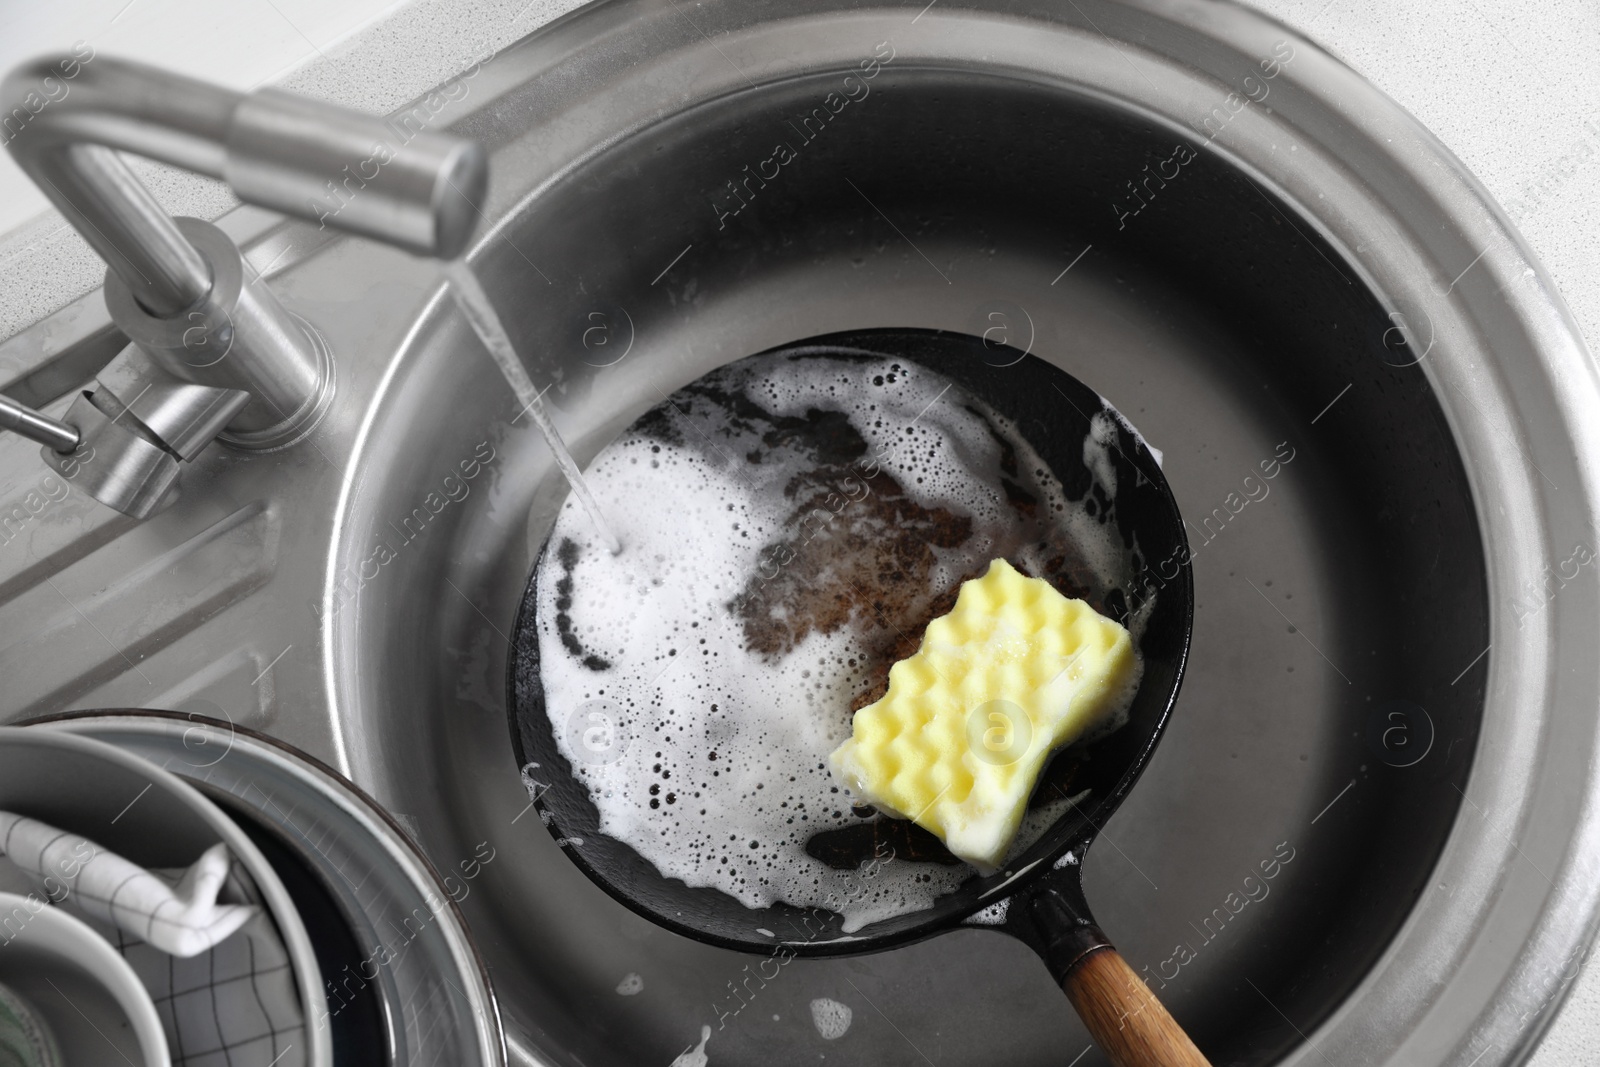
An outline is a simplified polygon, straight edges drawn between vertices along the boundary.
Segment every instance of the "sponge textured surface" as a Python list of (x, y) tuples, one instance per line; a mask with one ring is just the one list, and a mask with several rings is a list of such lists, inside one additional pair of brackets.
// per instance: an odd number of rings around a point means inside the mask
[(1024, 576), (1004, 560), (994, 560), (983, 577), (964, 582), (952, 612), (929, 623), (918, 652), (892, 666), (885, 697), (855, 713), (852, 736), (829, 757), (834, 774), (855, 796), (891, 816), (908, 818), (939, 836), (955, 855), (988, 873), (1001, 867), (1038, 776), (1051, 752), (1127, 709), (1141, 671), (1128, 631), (1081, 601), (1065, 597), (1045, 581)]

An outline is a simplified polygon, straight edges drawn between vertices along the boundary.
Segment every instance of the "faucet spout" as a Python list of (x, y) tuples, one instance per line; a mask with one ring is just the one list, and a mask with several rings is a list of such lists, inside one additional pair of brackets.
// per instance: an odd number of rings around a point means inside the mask
[(420, 254), (452, 259), (470, 236), (487, 175), (483, 151), (474, 141), (392, 125), (383, 118), (267, 88), (246, 94), (130, 61), (65, 54), (24, 62), (0, 83), (7, 149), (153, 315), (167, 316), (181, 312), (203, 297), (211, 285), (206, 266), (116, 152), (129, 152), (227, 182), (241, 200), (390, 243)]
[[(83, 464), (86, 454), (118, 467), (114, 476), (81, 480), (99, 499), (121, 510), (146, 514), (169, 498), (179, 467), (215, 437), (243, 448), (282, 448), (311, 432), (333, 392), (332, 356), (313, 328), (284, 309), (259, 276), (252, 277), (233, 242), (208, 222), (169, 217), (119, 154), (129, 152), (225, 181), (241, 200), (429, 256), (454, 258), (471, 235), (488, 176), (481, 146), (456, 136), (391, 124), (385, 119), (268, 88), (245, 94), (129, 61), (95, 56), (91, 50), (37, 59), (15, 68), (0, 84), (0, 137), (17, 162), (108, 264), (104, 296), (113, 319), (133, 342), (74, 404), (64, 420), (82, 438), (73, 456), (45, 448), (46, 462)], [(0, 423), (39, 438), (41, 423), (18, 415)], [(137, 463), (125, 463), (128, 448), (138, 452)], [(95, 450), (95, 437), (115, 434)]]

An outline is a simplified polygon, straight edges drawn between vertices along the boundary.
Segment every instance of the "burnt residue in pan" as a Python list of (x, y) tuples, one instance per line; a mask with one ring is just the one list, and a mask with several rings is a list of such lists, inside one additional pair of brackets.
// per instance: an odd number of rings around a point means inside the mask
[[(766, 569), (752, 575), (728, 605), (741, 621), (746, 647), (771, 658), (786, 656), (813, 631), (829, 633), (850, 625), (862, 635), (861, 686), (849, 705), (852, 713), (884, 696), (891, 665), (915, 652), (929, 621), (952, 610), (962, 582), (982, 575), (988, 558), (947, 581), (935, 581), (939, 550), (960, 549), (975, 535), (972, 515), (918, 501), (885, 466), (891, 456), (870, 454), (868, 444), (847, 417), (836, 411), (813, 408), (798, 416), (769, 412), (741, 387), (727, 388), (712, 376), (679, 391), (722, 415), (727, 427), (758, 436), (763, 445), (728, 460), (760, 466), (774, 448), (805, 455), (811, 463), (790, 478), (783, 491), (794, 504), (780, 535), (763, 546)], [(1043, 495), (1020, 466), (1016, 448), (987, 411), (965, 403), (1000, 449), (999, 482), (1012, 515), (1001, 527), (1008, 540), (990, 546), (986, 557), (1011, 557), (1025, 573), (1046, 579), (1066, 596), (1085, 599), (1102, 612), (1110, 610), (1086, 561), (1069, 541), (1050, 528), (1040, 504)], [(849, 870), (875, 855), (948, 865), (960, 863), (935, 835), (907, 820), (878, 817), (867, 807), (856, 812), (869, 820), (820, 831), (807, 840), (806, 852), (837, 870)], [(697, 430), (685, 427), (685, 409), (662, 404), (637, 424), (640, 430), (676, 445)], [(1035, 795), (1035, 805), (1068, 796), (1080, 761), (1066, 752), (1049, 766)], [(1017, 550), (1032, 541), (1044, 563), (1032, 568), (1018, 558)]]
[(563, 538), (556, 550), (556, 560), (562, 570), (556, 586), (555, 624), (564, 648), (589, 669), (597, 672), (607, 670), (611, 665), (605, 658), (587, 651), (575, 631), (570, 614), (574, 587), (574, 571), (579, 555), (580, 549), (577, 543), (569, 538)]
[[(677, 396), (693, 396), (724, 416), (724, 425), (741, 433), (757, 433), (765, 446), (730, 459), (760, 466), (772, 448), (805, 455), (813, 465), (792, 476), (783, 492), (794, 504), (780, 535), (765, 545), (761, 557), (773, 565), (752, 575), (729, 606), (741, 618), (747, 647), (770, 657), (784, 656), (814, 630), (828, 633), (850, 624), (871, 635), (871, 679), (854, 706), (858, 708), (882, 696), (890, 664), (914, 651), (927, 622), (952, 608), (961, 581), (981, 575), (988, 561), (967, 570), (955, 582), (934, 583), (937, 550), (966, 546), (975, 531), (971, 515), (918, 502), (884, 465), (891, 453), (869, 454), (868, 444), (843, 413), (811, 407), (803, 416), (776, 415), (758, 404), (744, 387), (730, 388), (712, 376), (682, 388)], [(1038, 472), (1021, 472), (1015, 445), (996, 425), (992, 414), (973, 403), (963, 405), (985, 428), (1001, 452), (999, 481), (1015, 521), (1002, 524), (999, 542), (988, 546), (988, 558), (1013, 557), (1030, 542), (1045, 552), (1042, 568), (1015, 561), (1025, 573), (1048, 580), (1066, 596), (1088, 599), (1099, 611), (1107, 609), (1087, 562), (1041, 515), (1039, 489), (1029, 485)], [(639, 430), (676, 444), (684, 441), (683, 408), (662, 404), (637, 423)]]

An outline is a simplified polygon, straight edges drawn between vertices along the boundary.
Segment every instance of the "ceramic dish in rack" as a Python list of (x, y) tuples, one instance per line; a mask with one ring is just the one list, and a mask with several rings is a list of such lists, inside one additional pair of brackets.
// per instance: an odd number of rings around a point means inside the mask
[(315, 937), (327, 995), (329, 1024), (337, 1067), (447, 1063), (457, 1067), (498, 1067), (506, 1061), (498, 1011), (487, 973), (456, 905), (494, 853), (461, 857), (442, 875), (387, 812), (344, 777), (309, 756), (257, 732), (199, 716), (169, 712), (117, 710), (73, 713), (35, 721), (34, 729), (85, 736), (110, 743), (192, 783), (235, 818), (278, 869)]

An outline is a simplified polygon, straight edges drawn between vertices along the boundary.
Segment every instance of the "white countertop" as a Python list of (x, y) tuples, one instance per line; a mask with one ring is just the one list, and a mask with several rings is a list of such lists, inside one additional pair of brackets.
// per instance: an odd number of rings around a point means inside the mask
[[(1474, 172), (1506, 209), (1565, 296), (1592, 347), (1600, 337), (1600, 63), (1600, 8), (1575, 0), (1383, 0), (1247, 0), (1320, 42), (1416, 115)], [(270, 0), (257, 4), (216, 4), (201, 0), (72, 0), (54, 5), (11, 5), (0, 17), (0, 68), (83, 39), (100, 51), (136, 58), (243, 90), (266, 82), (364, 109), (386, 112), (448, 78), (481, 54), (501, 48), (575, 6), (578, 0)], [(104, 267), (5, 156), (0, 158), (0, 339), (10, 335), (100, 284)], [(1600, 966), (1590, 960), (1533, 1059), (1532, 1067), (1580, 1067), (1600, 1045)], [(138, 163), (158, 198), (172, 213), (214, 218), (235, 204), (219, 183)]]

